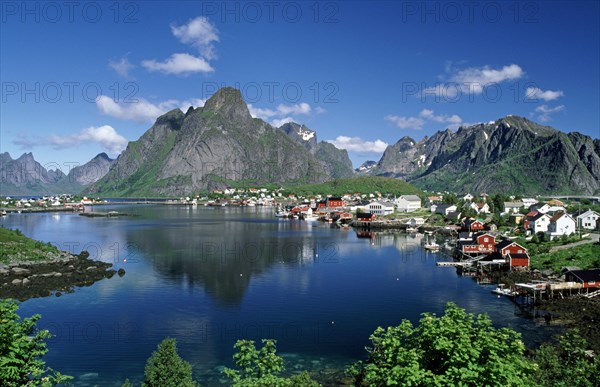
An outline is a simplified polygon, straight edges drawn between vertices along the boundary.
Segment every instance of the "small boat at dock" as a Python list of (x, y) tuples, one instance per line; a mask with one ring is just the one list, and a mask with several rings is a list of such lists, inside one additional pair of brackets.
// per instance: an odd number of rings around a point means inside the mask
[(506, 288), (501, 285), (490, 291), (493, 293), (498, 295), (498, 297), (503, 296), (512, 297), (516, 296), (517, 293), (508, 288)]

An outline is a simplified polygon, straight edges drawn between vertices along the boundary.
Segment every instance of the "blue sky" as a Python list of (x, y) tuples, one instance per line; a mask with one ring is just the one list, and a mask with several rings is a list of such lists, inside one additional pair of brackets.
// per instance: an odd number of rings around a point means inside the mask
[(176, 107), (200, 106), (217, 88), (227, 85), (240, 88), (254, 115), (276, 125), (292, 120), (317, 131), (318, 138), (348, 149), (355, 166), (368, 159), (378, 160), (386, 146), (407, 135), (417, 140), (438, 130), (494, 120), (509, 114), (520, 115), (567, 132), (574, 130), (600, 139), (600, 8), (597, 1), (543, 2), (426, 2), (417, 1), (317, 2), (126, 1), (122, 2), (6, 2), (1, 2), (0, 67), (2, 87), (0, 152), (10, 152), (13, 159), (30, 150), (41, 164), (68, 165), (86, 162), (102, 150), (115, 158), (128, 142), (139, 138), (160, 114)]

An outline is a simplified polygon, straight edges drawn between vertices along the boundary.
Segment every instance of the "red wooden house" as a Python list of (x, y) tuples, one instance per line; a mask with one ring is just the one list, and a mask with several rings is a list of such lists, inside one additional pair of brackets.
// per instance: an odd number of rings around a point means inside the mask
[(341, 207), (345, 206), (345, 201), (340, 197), (330, 197), (326, 199), (326, 207), (333, 208)]
[(500, 255), (507, 260), (511, 268), (514, 267), (529, 267), (529, 257), (527, 249), (513, 241), (506, 239), (496, 244), (495, 248), (495, 252)]
[(474, 236), (472, 241), (468, 241), (461, 243), (462, 252), (465, 254), (472, 254), (493, 253), (495, 246), (495, 238), (493, 235), (486, 233), (482, 233)]
[(529, 255), (527, 253), (521, 254), (515, 254), (509, 253), (507, 256), (508, 261), (509, 265), (511, 268), (516, 267), (529, 267), (530, 261)]
[(527, 253), (527, 249), (523, 247), (515, 242), (507, 239), (505, 239), (497, 243), (495, 247), (495, 251), (505, 257), (510, 253), (515, 254), (520, 254)]
[(367, 212), (357, 213), (357, 220), (361, 222), (368, 222), (376, 220), (377, 215), (375, 214), (369, 213)]
[(478, 220), (470, 219), (468, 219), (463, 222), (463, 229), (470, 232), (478, 232), (484, 230), (484, 223)]

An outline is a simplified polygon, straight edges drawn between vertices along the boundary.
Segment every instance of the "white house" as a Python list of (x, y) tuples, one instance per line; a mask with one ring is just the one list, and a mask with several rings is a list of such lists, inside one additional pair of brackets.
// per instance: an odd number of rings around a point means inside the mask
[(413, 226), (417, 226), (422, 225), (425, 223), (425, 219), (421, 217), (412, 217), (414, 218), (410, 218), (406, 223), (408, 225)]
[(438, 205), (432, 205), (431, 208), (431, 212), (433, 212), (441, 214), (445, 216), (452, 212), (456, 212), (458, 210), (457, 209), (456, 205), (444, 204), (440, 204)]
[(394, 204), (395, 203), (399, 212), (412, 212), (421, 208), (421, 200), (419, 196), (415, 195), (404, 195), (394, 200)]
[(534, 210), (540, 213), (541, 213), (545, 214), (549, 212), (551, 207), (549, 204), (539, 202), (541, 203), (536, 203), (536, 204), (531, 206), (530, 209), (532, 211)]
[(558, 212), (552, 217), (548, 226), (547, 234), (551, 240), (557, 237), (564, 235), (569, 235), (576, 232), (576, 222), (570, 215), (563, 212)]
[(463, 196), (463, 200), (468, 201), (473, 201), (471, 200), (475, 197), (469, 193), (467, 193), (467, 194)]
[(536, 215), (529, 217), (525, 218), (524, 225), (526, 230), (530, 230), (534, 234), (541, 232), (547, 232), (550, 222), (551, 218), (549, 215), (542, 213), (537, 213)]
[(528, 208), (537, 203), (538, 201), (534, 198), (522, 198), (521, 201), (522, 201), (524, 206)]
[(388, 202), (382, 202), (374, 201), (365, 206), (364, 207), (365, 211), (371, 213), (371, 214), (382, 215), (388, 215), (393, 213), (394, 211), (394, 206), (392, 203)]
[(588, 210), (584, 212), (577, 216), (577, 224), (579, 228), (588, 229), (593, 230), (597, 228), (599, 223), (600, 215), (596, 212), (588, 209)]
[(504, 202), (504, 209), (503, 214), (514, 214), (519, 212), (520, 208), (524, 207), (525, 203), (521, 201), (513, 201), (509, 202)]
[(491, 212), (490, 211), (489, 205), (486, 203), (478, 203), (472, 202), (470, 206), (470, 208), (474, 209), (478, 214), (487, 213)]

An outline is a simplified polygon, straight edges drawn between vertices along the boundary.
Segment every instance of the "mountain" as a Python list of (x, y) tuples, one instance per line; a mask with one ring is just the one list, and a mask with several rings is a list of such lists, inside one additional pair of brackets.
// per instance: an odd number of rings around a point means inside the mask
[(94, 157), (94, 158), (85, 164), (74, 168), (69, 171), (68, 177), (69, 181), (75, 182), (83, 186), (88, 185), (97, 181), (107, 173), (115, 160), (110, 158), (106, 153), (102, 152)]
[(137, 140), (129, 143), (105, 176), (86, 189), (85, 193), (115, 196), (180, 196), (197, 190), (222, 188), (232, 181), (243, 182), (250, 184), (281, 183), (316, 183), (331, 179), (330, 173), (310, 151), (281, 130), (273, 127), (258, 118), (252, 118), (239, 90), (231, 88), (221, 88), (202, 107), (194, 109), (190, 107), (185, 114), (179, 109), (172, 110), (158, 118), (152, 127)]
[(449, 190), (457, 192), (502, 192), (520, 194), (596, 194), (600, 192), (600, 141), (578, 133), (565, 133), (548, 126), (543, 126), (522, 117), (508, 116), (495, 121), (459, 128), (456, 132), (449, 130), (441, 131), (418, 142), (409, 137), (404, 137), (386, 149), (381, 159), (373, 169), (371, 174), (403, 178), (425, 190)]
[(32, 153), (25, 153), (18, 158), (13, 160), (9, 153), (5, 152), (0, 155), (0, 195), (5, 196), (32, 195), (48, 195), (57, 193), (70, 192), (74, 189), (78, 191), (82, 188), (65, 185), (66, 179), (66, 175), (62, 172), (57, 164), (53, 163), (48, 167), (56, 167), (47, 169), (35, 160)]
[(371, 160), (367, 160), (357, 168), (355, 170), (356, 173), (361, 174), (371, 174), (373, 169), (377, 166), (378, 162), (376, 161)]
[(52, 163), (44, 166), (36, 161), (32, 153), (25, 153), (18, 158), (13, 160), (9, 153), (0, 153), (0, 175), (1, 179), (0, 196), (19, 196), (23, 195), (34, 196), (45, 196), (64, 193), (76, 194), (83, 190), (84, 186), (101, 178), (108, 170), (113, 161), (104, 152), (98, 155), (86, 164), (72, 168), (67, 176), (62, 172), (60, 164)]
[(291, 138), (302, 145), (319, 160), (330, 176), (334, 178), (339, 178), (352, 177), (354, 174), (352, 163), (345, 149), (339, 149), (332, 144), (324, 141), (318, 142), (316, 132), (303, 125), (298, 124), (294, 122), (290, 122), (278, 127)]

